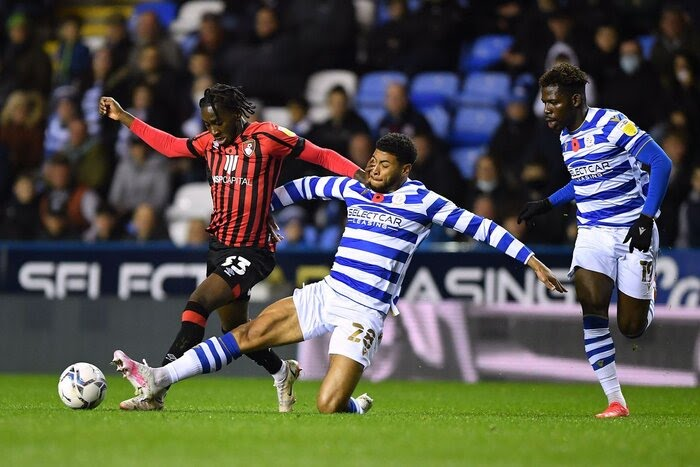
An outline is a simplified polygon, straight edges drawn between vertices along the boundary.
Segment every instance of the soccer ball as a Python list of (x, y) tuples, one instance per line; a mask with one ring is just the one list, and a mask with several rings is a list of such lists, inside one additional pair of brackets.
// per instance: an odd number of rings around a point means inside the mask
[(75, 409), (92, 409), (98, 406), (103, 400), (105, 396), (107, 388), (107, 384), (104, 375), (100, 369), (93, 365), (85, 362), (78, 362), (67, 367), (61, 374), (58, 384), (58, 393), (61, 400), (66, 406)]

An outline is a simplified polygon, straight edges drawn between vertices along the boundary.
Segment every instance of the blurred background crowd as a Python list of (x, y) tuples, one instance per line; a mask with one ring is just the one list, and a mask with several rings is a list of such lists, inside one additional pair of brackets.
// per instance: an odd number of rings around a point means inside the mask
[[(558, 207), (533, 226), (517, 225), (517, 212), (526, 201), (542, 198), (568, 182), (557, 134), (545, 127), (536, 81), (543, 71), (562, 60), (576, 64), (589, 74), (588, 105), (618, 109), (651, 134), (674, 162), (671, 180), (659, 221), (662, 247), (700, 247), (700, 162), (696, 135), (700, 134), (700, 94), (698, 87), (700, 36), (696, 28), (700, 4), (654, 0), (348, 0), (204, 0), (146, 2), (28, 1), (2, 0), (0, 10), (0, 238), (14, 240), (144, 241), (169, 239), (180, 245), (206, 244), (210, 204), (204, 163), (190, 159), (170, 160), (156, 153), (116, 122), (99, 118), (97, 106), (99, 95), (113, 96), (136, 117), (177, 136), (194, 136), (203, 130), (197, 103), (206, 88), (217, 82), (240, 85), (258, 107), (251, 120), (271, 120), (320, 145), (334, 149), (364, 168), (377, 137), (394, 130), (412, 136), (419, 152), (411, 176), (471, 211), (495, 220), (530, 244), (571, 244), (575, 238), (575, 206)], [(335, 248), (344, 222), (344, 208), (337, 203), (312, 203), (288, 208), (276, 216), (286, 238), (279, 248)], [(322, 174), (317, 167), (287, 160), (279, 183), (308, 174)], [(465, 242), (469, 240), (435, 228), (430, 242)]]

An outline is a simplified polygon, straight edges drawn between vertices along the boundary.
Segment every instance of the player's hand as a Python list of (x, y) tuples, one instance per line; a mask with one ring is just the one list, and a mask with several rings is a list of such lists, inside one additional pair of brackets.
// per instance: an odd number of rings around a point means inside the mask
[(554, 275), (549, 268), (540, 261), (533, 255), (528, 261), (527, 264), (535, 273), (540, 281), (546, 286), (548, 290), (563, 293), (568, 292)]
[(630, 228), (623, 242), (624, 243), (630, 242), (629, 247), (630, 254), (631, 252), (632, 254), (634, 247), (643, 252), (649, 251), (651, 245), (654, 219), (642, 213), (640, 216)]
[(528, 202), (521, 210), (518, 216), (517, 223), (519, 224), (523, 221), (531, 225), (531, 219), (536, 216), (550, 211), (553, 207), (552, 203), (547, 198), (541, 200)]
[(274, 244), (281, 242), (284, 238), (278, 225), (276, 221), (272, 215), (269, 215), (267, 221), (268, 226), (268, 230), (270, 233), (270, 241)]
[(120, 105), (116, 100), (111, 97), (101, 96), (99, 103), (99, 109), (100, 115), (109, 117), (114, 120), (118, 120), (120, 114), (124, 112), (123, 108)]
[(366, 172), (362, 169), (358, 169), (355, 173), (353, 178), (358, 181), (360, 181), (363, 185), (367, 185), (368, 180)]

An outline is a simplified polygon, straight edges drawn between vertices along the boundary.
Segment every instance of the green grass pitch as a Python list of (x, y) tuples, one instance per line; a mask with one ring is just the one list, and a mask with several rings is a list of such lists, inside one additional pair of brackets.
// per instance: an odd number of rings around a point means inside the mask
[(108, 377), (108, 394), (101, 406), (92, 411), (72, 410), (63, 406), (56, 393), (57, 376), (0, 375), (0, 466), (191, 466), (208, 465), (257, 466), (357, 466), (586, 465), (652, 465), (665, 466), (700, 465), (700, 390), (628, 387), (624, 390), (633, 415), (627, 419), (597, 420), (592, 415), (606, 405), (598, 385), (580, 385), (495, 382), (470, 385), (452, 382), (361, 382), (356, 394), (368, 391), (375, 399), (374, 409), (366, 416), (317, 414), (314, 403), (319, 382), (301, 380), (296, 386), (298, 402), (293, 414), (277, 414), (275, 393), (270, 380), (206, 376), (182, 382), (170, 392), (165, 411), (154, 413), (130, 413), (118, 411), (118, 401), (131, 396), (129, 383), (117, 377)]

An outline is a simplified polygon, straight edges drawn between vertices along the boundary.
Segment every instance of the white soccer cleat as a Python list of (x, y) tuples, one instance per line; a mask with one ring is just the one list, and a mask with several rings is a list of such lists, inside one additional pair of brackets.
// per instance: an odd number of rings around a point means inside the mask
[(293, 405), (296, 401), (292, 386), (299, 377), (302, 370), (297, 361), (293, 360), (286, 360), (287, 372), (285, 379), (280, 383), (274, 383), (275, 388), (276, 386), (279, 405), (279, 412), (286, 413), (293, 411)]
[(366, 392), (355, 399), (357, 404), (362, 411), (363, 414), (367, 413), (371, 409), (373, 405), (373, 400)]
[(140, 395), (136, 396), (130, 399), (121, 402), (119, 406), (121, 410), (132, 411), (161, 411), (164, 407), (164, 402), (163, 398), (160, 394), (150, 399)]
[(130, 382), (135, 389), (136, 395), (147, 399), (151, 399), (159, 392), (154, 380), (153, 369), (146, 364), (145, 359), (143, 364), (137, 362), (128, 357), (122, 350), (115, 350), (112, 363), (116, 365), (118, 371), (122, 373), (124, 377)]

